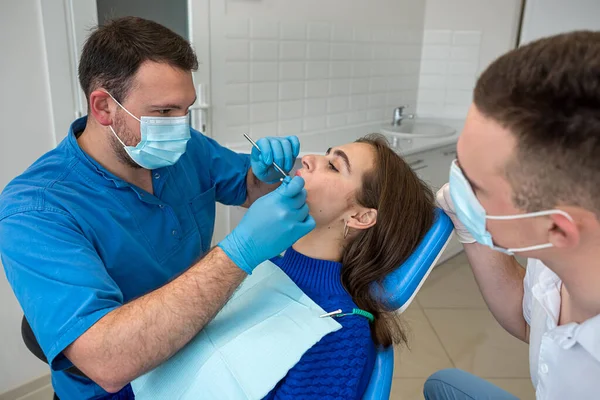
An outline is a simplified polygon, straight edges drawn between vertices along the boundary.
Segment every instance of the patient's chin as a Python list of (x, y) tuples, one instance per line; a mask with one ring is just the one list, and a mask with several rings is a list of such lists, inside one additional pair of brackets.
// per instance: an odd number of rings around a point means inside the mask
[(318, 205), (317, 205), (312, 202), (307, 198), (306, 204), (308, 205), (310, 215), (314, 217), (312, 218), (316, 218), (317, 217), (319, 213), (319, 209)]
[(317, 198), (317, 194), (312, 190), (311, 190), (309, 186), (308, 189), (305, 185), (305, 189), (307, 194), (306, 201), (306, 203), (311, 211), (312, 212), (313, 205), (314, 206), (316, 206), (316, 202), (313, 199)]

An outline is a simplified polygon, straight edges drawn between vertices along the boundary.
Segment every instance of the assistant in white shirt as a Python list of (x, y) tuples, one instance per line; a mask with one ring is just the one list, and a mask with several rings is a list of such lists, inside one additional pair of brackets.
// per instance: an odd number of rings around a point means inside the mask
[(561, 303), (561, 289), (562, 283), (558, 276), (537, 259), (529, 259), (524, 284), (523, 314), (530, 327), (529, 344), (530, 373), (537, 399), (600, 399), (600, 314), (581, 323), (572, 322), (559, 326)]

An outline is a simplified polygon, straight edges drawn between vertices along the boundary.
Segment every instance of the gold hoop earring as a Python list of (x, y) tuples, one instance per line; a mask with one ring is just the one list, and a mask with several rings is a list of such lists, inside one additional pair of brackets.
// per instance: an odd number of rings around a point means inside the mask
[(347, 221), (345, 221), (344, 232), (344, 239), (347, 238), (349, 232), (349, 228), (347, 224)]

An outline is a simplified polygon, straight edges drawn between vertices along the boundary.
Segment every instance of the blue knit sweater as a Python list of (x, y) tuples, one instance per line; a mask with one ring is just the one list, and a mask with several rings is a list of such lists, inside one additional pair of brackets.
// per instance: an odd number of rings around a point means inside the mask
[[(302, 400), (344, 400), (361, 399), (367, 387), (375, 363), (375, 346), (371, 338), (369, 322), (364, 316), (350, 315), (336, 319), (342, 325), (342, 329), (327, 335), (305, 353), (301, 359), (265, 398), (269, 400), (283, 400), (287, 399)], [(271, 260), (276, 264), (315, 302), (328, 312), (341, 309), (346, 313), (357, 307), (341, 283), (341, 263), (309, 258), (289, 248), (283, 257)]]

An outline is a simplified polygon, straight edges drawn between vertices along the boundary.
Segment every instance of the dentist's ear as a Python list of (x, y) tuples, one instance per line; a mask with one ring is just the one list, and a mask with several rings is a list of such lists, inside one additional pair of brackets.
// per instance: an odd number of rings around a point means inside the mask
[(112, 125), (116, 109), (116, 104), (111, 99), (108, 93), (103, 90), (94, 90), (89, 97), (89, 112), (100, 125), (107, 126)]
[(360, 230), (368, 229), (375, 225), (377, 221), (378, 211), (375, 209), (363, 209), (349, 218), (347, 224), (348, 227)]
[[(589, 222), (595, 221), (596, 226), (598, 223), (596, 216), (591, 213), (580, 208), (572, 207), (568, 209), (561, 209), (565, 212), (572, 218), (570, 218), (562, 214), (552, 214), (549, 217), (552, 222), (552, 226), (548, 232), (549, 238), (549, 242), (553, 244), (554, 247), (564, 249), (577, 247), (581, 240), (581, 231), (587, 229), (586, 225), (589, 225)], [(584, 214), (591, 214), (589, 215), (582, 215)]]

